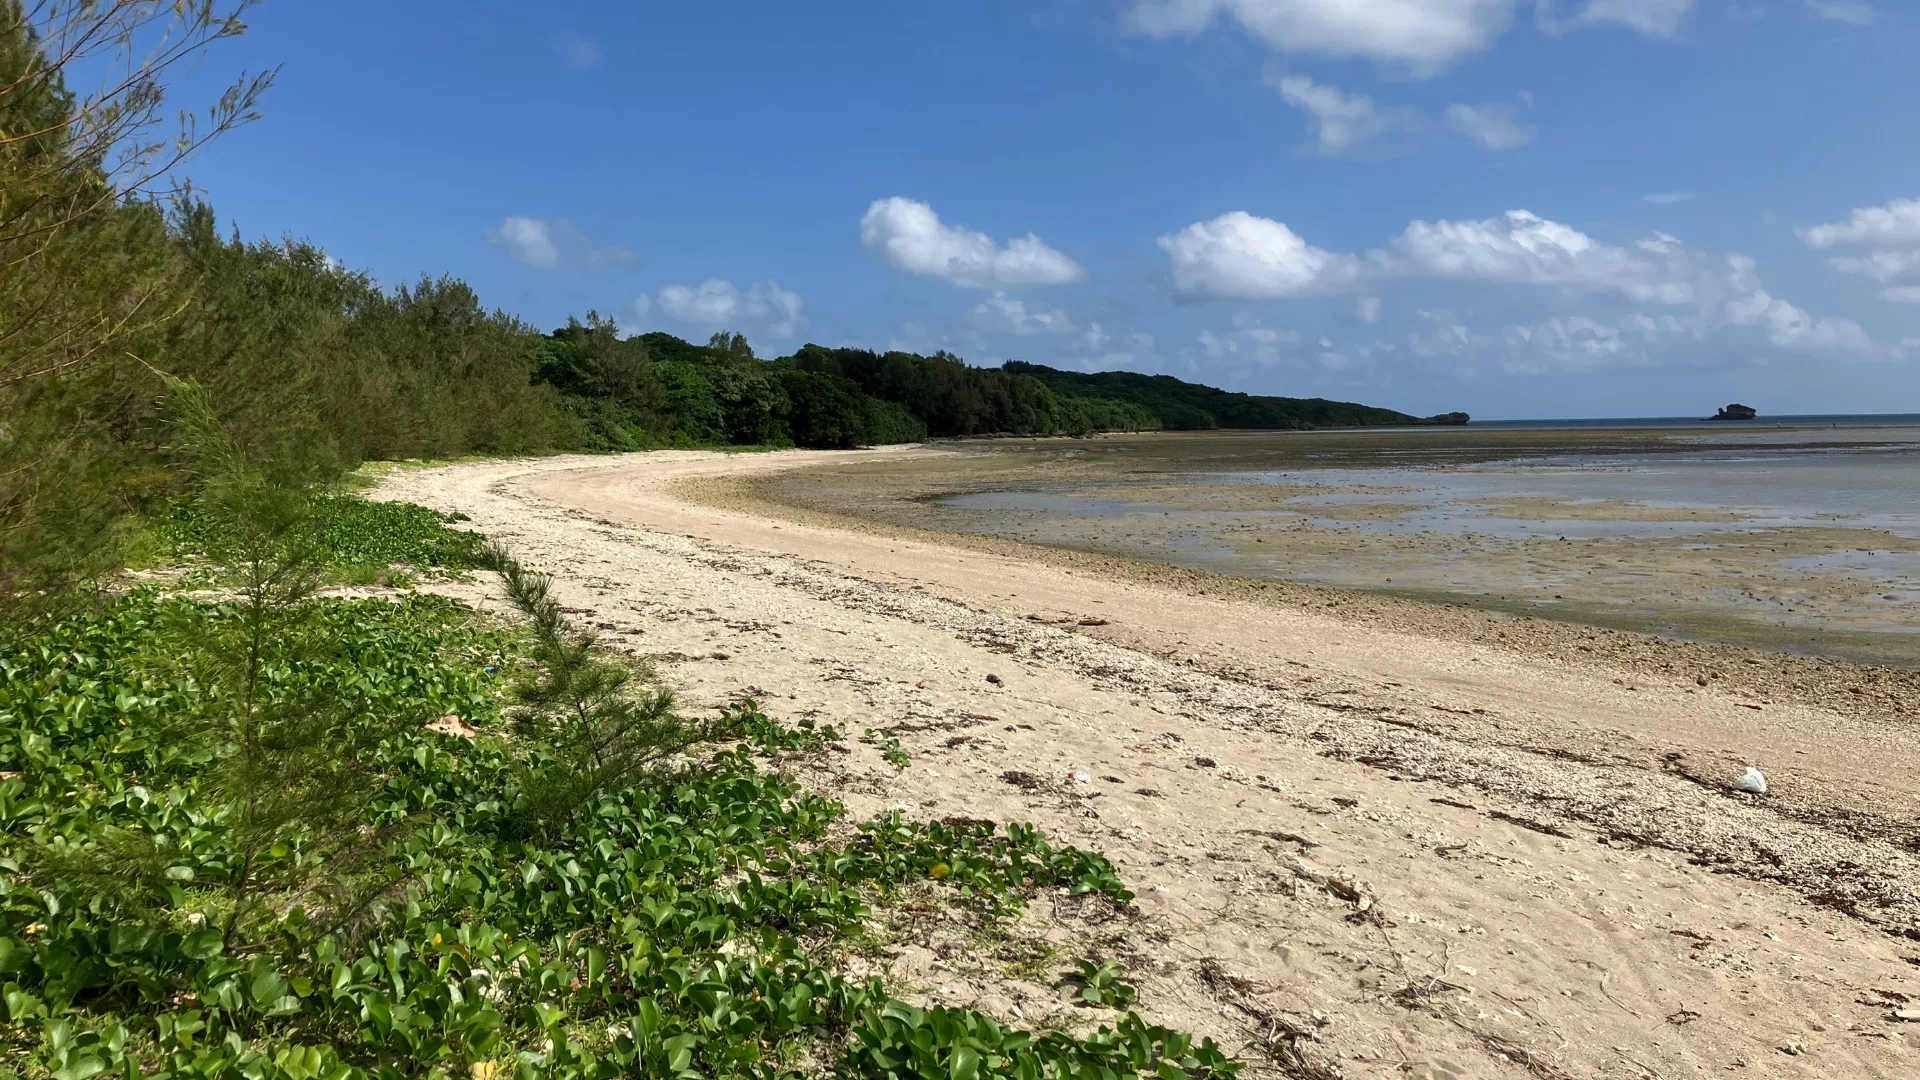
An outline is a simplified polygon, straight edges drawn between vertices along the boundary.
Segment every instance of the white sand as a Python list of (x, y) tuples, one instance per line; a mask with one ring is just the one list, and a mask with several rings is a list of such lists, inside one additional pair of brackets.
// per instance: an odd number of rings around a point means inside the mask
[[(1301, 1053), (1350, 1077), (1680, 1077), (1738, 1068), (1754, 1076), (1905, 1077), (1920, 1074), (1920, 1025), (1891, 1020), (1892, 1009), (1919, 1006), (1920, 856), (1883, 827), (1848, 829), (1843, 810), (1856, 791), (1878, 821), (1916, 795), (1914, 730), (1792, 705), (1753, 710), (1682, 680), (1633, 680), (1390, 628), (1085, 575), (1008, 555), (695, 506), (668, 490), (677, 479), (799, 466), (834, 455), (795, 453), (743, 456), (690, 452), (469, 464), (388, 474), (381, 494), (466, 513), (530, 564), (560, 575), (560, 595), (614, 644), (679, 659), (662, 668), (691, 708), (755, 695), (772, 715), (895, 732), (914, 764), (896, 771), (863, 743), (815, 778), (864, 818), (889, 809), (1037, 823), (1058, 839), (1107, 852), (1139, 895), (1140, 918), (1100, 928), (1062, 909), (1056, 940), (1130, 958), (1148, 1017), (1210, 1035), (1257, 1061), (1276, 1024), (1310, 1032)], [(1033, 1017), (1058, 1012), (1057, 991), (995, 969), (988, 947), (928, 935), (890, 964), (894, 981), (943, 1000)], [(1748, 760), (1765, 767), (1779, 799), (1734, 796), (1726, 788)]]

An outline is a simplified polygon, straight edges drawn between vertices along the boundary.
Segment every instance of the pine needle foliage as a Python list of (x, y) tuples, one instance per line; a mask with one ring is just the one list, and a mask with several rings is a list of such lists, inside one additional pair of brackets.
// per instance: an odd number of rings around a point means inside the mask
[(489, 546), (484, 563), (500, 574), (508, 600), (529, 620), (529, 673), (513, 688), (511, 718), (520, 736), (547, 749), (551, 759), (536, 754), (522, 767), (520, 803), (513, 824), (523, 832), (547, 832), (601, 795), (627, 787), (665, 771), (696, 747), (738, 737), (744, 732), (742, 714), (730, 710), (708, 720), (688, 720), (675, 712), (673, 693), (652, 683), (647, 665), (620, 661), (601, 648), (593, 630), (575, 626), (554, 594), (551, 576), (526, 569), (503, 545)]
[(204, 389), (193, 382), (160, 375), (170, 392), (174, 454), (196, 482), (195, 511), (208, 524), (209, 554), (224, 567), (232, 617), (203, 642), (195, 678), (213, 690), (218, 708), (156, 718), (154, 736), (192, 750), (209, 763), (200, 788), (231, 858), (210, 875), (190, 869), (185, 854), (137, 827), (106, 828), (87, 846), (46, 848), (45, 876), (85, 889), (94, 903), (138, 921), (178, 907), (179, 889), (189, 884), (217, 897), (203, 917), (220, 931), (213, 952), (231, 952), (253, 922), (278, 919), (290, 901), (326, 925), (343, 926), (360, 917), (394, 881), (357, 872), (366, 858), (408, 827), (403, 819), (371, 828), (363, 819), (364, 792), (378, 786), (377, 750), (389, 736), (423, 719), (397, 714), (376, 722), (351, 714), (333, 687), (302, 681), (296, 672), (317, 663), (335, 638), (314, 631), (313, 592), (325, 579), (321, 525), (315, 514), (322, 467), (284, 463), (271, 467), (252, 461), (221, 424)]

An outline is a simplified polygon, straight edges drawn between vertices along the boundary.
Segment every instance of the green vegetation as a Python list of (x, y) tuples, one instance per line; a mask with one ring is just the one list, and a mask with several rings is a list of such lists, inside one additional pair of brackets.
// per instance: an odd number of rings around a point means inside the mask
[[(213, 208), (175, 185), (174, 171), (191, 150), (250, 120), (273, 74), (241, 78), (206, 113), (167, 138), (160, 103), (169, 72), (240, 32), (248, 1), (0, 3), (0, 268), (0, 553), (0, 597), (15, 611), (66, 596), (124, 558), (127, 522), (187, 490), (167, 456), (155, 371), (200, 384), (233, 437), (251, 453), (290, 456), (337, 474), (363, 461), (570, 449), (625, 450), (670, 446), (796, 446), (842, 448), (936, 437), (1219, 426), (1286, 427), (1410, 422), (1401, 414), (1333, 403), (1254, 398), (1120, 372), (1087, 377), (1013, 362), (998, 370), (972, 367), (955, 357), (805, 346), (791, 356), (761, 361), (740, 334), (720, 333), (701, 346), (659, 332), (630, 337), (594, 313), (546, 335), (483, 303), (464, 282), (442, 276), (384, 289), (304, 240), (256, 241), (221, 235)], [(124, 66), (129, 78), (84, 99), (66, 88), (69, 67)], [(165, 31), (166, 47), (143, 54), (134, 43)]]
[[(0, 832), (0, 1075), (72, 1080), (101, 1076), (265, 1080), (660, 1076), (1086, 1080), (1225, 1080), (1239, 1069), (1215, 1047), (1126, 1014), (1096, 1031), (1021, 1031), (971, 1009), (917, 1008), (880, 980), (851, 978), (838, 963), (886, 906), (931, 891), (986, 934), (1043, 888), (1126, 906), (1133, 897), (1102, 855), (1052, 843), (1029, 825), (902, 818), (844, 824), (845, 808), (799, 786), (781, 765), (839, 742), (837, 730), (779, 726), (746, 701), (708, 717), (685, 717), (644, 667), (609, 655), (558, 606), (547, 579), (428, 509), (353, 499), (343, 477), (364, 460), (655, 446), (854, 446), (943, 435), (1160, 427), (1153, 408), (1119, 395), (1065, 392), (1025, 373), (972, 368), (953, 357), (818, 349), (763, 362), (737, 333), (696, 345), (661, 333), (630, 337), (595, 315), (543, 335), (446, 277), (384, 288), (305, 241), (251, 242), (220, 234), (214, 211), (177, 180), (177, 166), (197, 147), (250, 120), (274, 73), (241, 77), (208, 109), (167, 132), (169, 74), (243, 31), (250, 0), (0, 0)], [(406, 591), (375, 599), (322, 598), (322, 584), (484, 568), (499, 571), (522, 623), (494, 626), (455, 602)], [(116, 573), (141, 546), (159, 563), (192, 557), (209, 600), (127, 589)], [(92, 96), (69, 91), (69, 72), (114, 72)], [(1101, 1003), (1121, 1006), (1121, 981), (1099, 975)], [(907, 766), (896, 739), (881, 752)]]
[(1420, 423), (1466, 423), (1466, 414), (1450, 414), (1427, 421), (1392, 410), (1318, 398), (1300, 399), (1229, 392), (1167, 376), (1127, 372), (1077, 373), (1019, 361), (1008, 361), (1000, 371), (1037, 380), (1057, 394), (1072, 399), (1105, 399), (1128, 404), (1151, 414), (1159, 428), (1186, 430), (1225, 428), (1254, 429), (1309, 429), (1335, 427), (1392, 426)]
[[(275, 73), (242, 76), (210, 107), (169, 133), (161, 104), (171, 75), (242, 32), (251, 0), (51, 0), (0, 0), (0, 358), (0, 604), (15, 617), (70, 605), (127, 559), (138, 519), (158, 515), (192, 487), (168, 446), (162, 374), (201, 385), (221, 424), (247, 453), (336, 478), (364, 461), (579, 449), (613, 451), (675, 446), (847, 448), (941, 437), (1221, 426), (1288, 427), (1411, 422), (1401, 414), (1338, 403), (1245, 397), (1170, 380), (1118, 373), (1079, 375), (1014, 362), (996, 370), (971, 366), (957, 357), (805, 346), (788, 356), (762, 361), (741, 334), (721, 332), (702, 345), (659, 332), (632, 336), (593, 312), (547, 334), (485, 304), (463, 281), (438, 276), (385, 288), (305, 240), (251, 241), (220, 233), (215, 210), (179, 181), (178, 168), (192, 150), (251, 120)], [(69, 71), (122, 70), (90, 97), (69, 90)]]
[(865, 744), (879, 747), (884, 762), (897, 769), (905, 769), (911, 765), (911, 757), (903, 748), (897, 737), (890, 735), (884, 735), (869, 728), (863, 732), (860, 741)]
[[(477, 534), (445, 528), (466, 518), (460, 514), (442, 514), (413, 504), (369, 501), (344, 494), (320, 492), (311, 496), (310, 511), (318, 559), (331, 567), (348, 572), (403, 563), (434, 570), (455, 571), (484, 566), (484, 543)], [(232, 544), (200, 510), (196, 499), (182, 498), (171, 503), (155, 521), (170, 556), (209, 555)]]
[(1099, 854), (1053, 845), (1031, 827), (882, 818), (828, 840), (843, 807), (803, 790), (777, 768), (784, 757), (820, 752), (838, 731), (776, 725), (747, 702), (708, 722), (681, 722), (640, 671), (622, 670), (545, 599), (541, 581), (497, 554), (534, 626), (524, 632), (486, 627), (457, 603), (426, 596), (351, 601), (306, 599), (289, 586), (286, 534), (254, 529), (271, 541), (263, 587), (208, 605), (141, 592), (51, 625), (0, 655), (0, 1004), (0, 1072), (65, 1079), (100, 1075), (227, 1078), (743, 1076), (769, 1079), (829, 1069), (858, 1077), (1223, 1078), (1237, 1070), (1217, 1049), (1131, 1015), (1088, 1034), (1018, 1031), (972, 1009), (918, 1008), (835, 969), (832, 959), (897, 891), (931, 885), (985, 924), (1013, 915), (1033, 890), (1063, 888), (1125, 905), (1132, 897)]
[(1125, 968), (1115, 963), (1103, 963), (1086, 959), (1076, 960), (1076, 970), (1068, 975), (1064, 981), (1079, 988), (1078, 999), (1088, 1006), (1122, 1009), (1129, 1007), (1137, 1000), (1137, 989), (1127, 980)]
[[(779, 726), (746, 701), (706, 719), (684, 718), (645, 668), (605, 654), (553, 598), (550, 580), (420, 508), (371, 506), (331, 491), (325, 459), (243, 446), (199, 384), (162, 375), (169, 464), (193, 489), (167, 520), (171, 535), (212, 562), (225, 598), (205, 604), (142, 590), (55, 621), (43, 613), (0, 649), (0, 1062), (5, 1075), (66, 1080), (106, 1076), (223, 1080), (669, 1076), (777, 1079), (833, 1072), (870, 1079), (1229, 1080), (1239, 1068), (1215, 1047), (1129, 1014), (1090, 1033), (1018, 1031), (977, 1010), (915, 1007), (876, 978), (850, 978), (837, 961), (865, 938), (874, 907), (931, 887), (983, 929), (1005, 924), (1038, 889), (1063, 890), (1122, 906), (1134, 898), (1100, 854), (1052, 844), (1032, 826), (888, 817), (834, 830), (845, 808), (802, 788), (778, 767), (785, 756), (823, 753), (837, 730)], [(384, 599), (318, 599), (315, 589), (343, 568), (398, 555), (495, 568), (525, 629), (490, 628), (460, 604), (411, 592)]]
[(1135, 430), (1162, 426), (1149, 411), (1118, 401), (1057, 394), (1035, 379), (1016, 373), (971, 367), (959, 358), (944, 352), (928, 357), (898, 351), (881, 354), (859, 349), (831, 349), (809, 344), (784, 361), (799, 369), (847, 381), (869, 396), (903, 406), (924, 423), (929, 434), (945, 437), (984, 434), (1075, 434), (1098, 430)]

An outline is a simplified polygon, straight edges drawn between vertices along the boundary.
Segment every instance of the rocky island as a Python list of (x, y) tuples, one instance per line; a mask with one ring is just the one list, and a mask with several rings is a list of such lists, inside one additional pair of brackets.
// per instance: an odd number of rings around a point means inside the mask
[(1754, 408), (1741, 404), (1733, 403), (1723, 407), (1710, 419), (1716, 421), (1750, 421), (1757, 418), (1757, 412)]

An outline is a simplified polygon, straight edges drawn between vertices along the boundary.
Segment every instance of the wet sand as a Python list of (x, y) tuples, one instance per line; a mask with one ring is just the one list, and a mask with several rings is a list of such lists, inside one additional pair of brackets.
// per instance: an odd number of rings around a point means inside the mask
[[(929, 903), (857, 958), (920, 1000), (967, 1004), (1028, 1023), (1084, 1024), (1034, 955), (1117, 957), (1134, 970), (1148, 1017), (1221, 1038), (1267, 1074), (1363, 1077), (1666, 1077), (1736, 1070), (1785, 1077), (1910, 1076), (1917, 1037), (1893, 1012), (1920, 1004), (1920, 845), (1911, 814), (1920, 786), (1911, 674), (1622, 634), (1381, 596), (1238, 578), (988, 536), (957, 536), (765, 502), (762, 490), (818, 471), (906, 464), (941, 451), (730, 456), (692, 453), (478, 463), (387, 475), (381, 494), (463, 512), (533, 565), (558, 572), (560, 597), (616, 647), (654, 657), (691, 709), (756, 696), (770, 712), (898, 738), (914, 763), (901, 771), (857, 739), (808, 775), (862, 817), (886, 812), (1033, 821), (1061, 839), (1107, 851), (1140, 895), (1137, 913), (1117, 915), (1052, 898), (1008, 939), (967, 939)], [(1758, 799), (1730, 790), (1746, 763), (1765, 768), (1774, 788)], [(435, 584), (482, 605), (498, 605), (487, 581)]]
[[(1904, 532), (1867, 518), (1817, 514), (1791, 520), (1727, 506), (1530, 495), (1545, 471), (1487, 464), (1527, 455), (1563, 459), (1586, 454), (1622, 465), (1665, 460), (1700, 435), (1637, 431), (1418, 432), (1164, 435), (1093, 440), (1030, 440), (948, 445), (920, 453), (768, 476), (753, 494), (772, 503), (926, 531), (991, 536), (1240, 577), (1313, 584), (1681, 639), (1904, 667), (1920, 666), (1920, 517)], [(1278, 471), (1272, 483), (1245, 483), (1244, 470)], [(1447, 492), (1445, 484), (1461, 475), (1480, 482), (1466, 492)], [(1831, 446), (1825, 432), (1808, 432), (1802, 441), (1810, 450)]]

